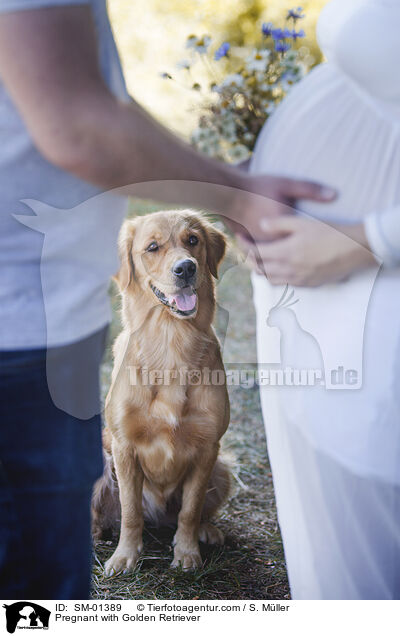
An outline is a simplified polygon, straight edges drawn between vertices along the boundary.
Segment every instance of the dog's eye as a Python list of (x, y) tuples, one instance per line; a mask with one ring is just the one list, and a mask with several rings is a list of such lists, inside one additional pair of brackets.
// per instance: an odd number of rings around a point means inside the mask
[(154, 241), (150, 243), (150, 245), (146, 248), (146, 252), (154, 252), (158, 250), (158, 244)]
[(190, 235), (189, 238), (189, 244), (192, 245), (197, 245), (198, 243), (198, 237), (194, 235)]

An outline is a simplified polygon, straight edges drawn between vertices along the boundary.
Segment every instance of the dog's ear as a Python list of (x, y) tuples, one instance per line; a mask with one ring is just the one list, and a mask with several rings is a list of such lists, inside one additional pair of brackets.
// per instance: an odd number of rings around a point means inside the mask
[(126, 220), (122, 226), (119, 236), (118, 243), (120, 262), (120, 268), (118, 272), (114, 277), (115, 280), (122, 291), (126, 290), (130, 285), (134, 277), (134, 265), (132, 255), (133, 242), (135, 231), (135, 226), (132, 221)]
[(227, 239), (224, 233), (219, 230), (210, 223), (207, 222), (205, 226), (207, 254), (207, 263), (213, 277), (218, 278), (218, 267), (225, 254)]

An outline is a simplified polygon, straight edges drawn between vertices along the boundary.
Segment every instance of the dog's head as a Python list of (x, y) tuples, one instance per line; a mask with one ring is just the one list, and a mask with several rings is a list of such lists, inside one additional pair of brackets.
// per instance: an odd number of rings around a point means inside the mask
[(126, 221), (122, 227), (119, 243), (121, 267), (116, 279), (122, 293), (134, 294), (139, 289), (154, 304), (160, 304), (176, 317), (181, 319), (194, 318), (197, 312), (199, 300), (198, 293), (204, 283), (210, 283), (210, 275), (217, 277), (218, 266), (224, 255), (226, 246), (225, 236), (200, 214), (189, 210), (179, 211), (172, 210), (160, 212)]

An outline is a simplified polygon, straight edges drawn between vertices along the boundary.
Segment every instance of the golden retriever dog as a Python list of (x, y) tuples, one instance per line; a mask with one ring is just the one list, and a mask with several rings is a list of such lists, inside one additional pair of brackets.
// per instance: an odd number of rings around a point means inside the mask
[(215, 278), (226, 247), (225, 236), (201, 215), (192, 211), (163, 211), (124, 222), (119, 242), (121, 265), (117, 280), (122, 298), (122, 330), (114, 345), (114, 365), (110, 390), (106, 400), (104, 442), (106, 465), (104, 474), (95, 487), (92, 510), (94, 537), (100, 538), (114, 526), (120, 513), (120, 535), (117, 549), (104, 566), (107, 575), (134, 568), (141, 551), (144, 519), (160, 524), (177, 524), (172, 567), (191, 569), (201, 565), (199, 541), (217, 544), (223, 543), (223, 533), (210, 523), (210, 519), (227, 496), (230, 482), (229, 470), (219, 456), (220, 440), (229, 424), (229, 404), (220, 347), (212, 326), (215, 304)]

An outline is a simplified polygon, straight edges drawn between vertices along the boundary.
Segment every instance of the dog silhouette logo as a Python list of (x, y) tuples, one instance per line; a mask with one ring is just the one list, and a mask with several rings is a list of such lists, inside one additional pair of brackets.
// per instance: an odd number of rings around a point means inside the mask
[(48, 629), (49, 621), (51, 612), (47, 609), (35, 603), (21, 601), (9, 605), (5, 604), (3, 606), (6, 611), (6, 627), (8, 633), (13, 634), (16, 629)]

